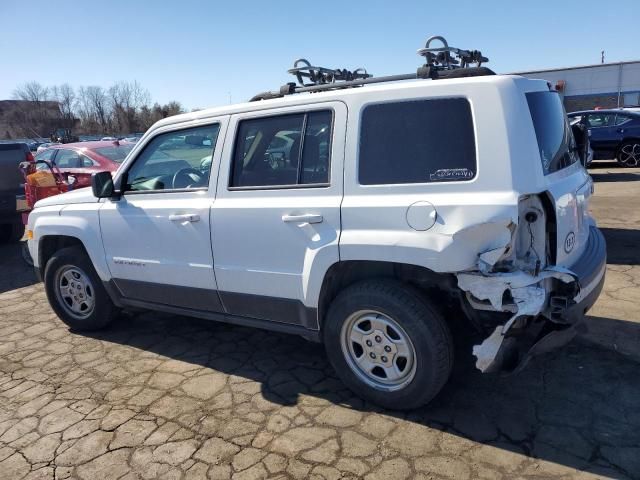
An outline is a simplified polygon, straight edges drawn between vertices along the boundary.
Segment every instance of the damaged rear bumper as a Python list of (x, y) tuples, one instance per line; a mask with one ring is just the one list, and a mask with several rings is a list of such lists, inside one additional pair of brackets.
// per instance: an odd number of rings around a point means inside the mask
[[(577, 333), (586, 329), (582, 321), (587, 311), (593, 306), (603, 287), (606, 268), (606, 243), (602, 233), (593, 225), (590, 229), (588, 242), (582, 255), (570, 268), (550, 267), (534, 275), (517, 272), (509, 275), (485, 273), (458, 274), (458, 285), (475, 298), (488, 301), (496, 311), (509, 311), (514, 314), (506, 323), (498, 325), (481, 344), (474, 346), (473, 352), (477, 359), (476, 366), (483, 372), (505, 371), (510, 372), (522, 369), (532, 357), (560, 347), (572, 340)], [(515, 305), (501, 305), (507, 291), (511, 295)]]

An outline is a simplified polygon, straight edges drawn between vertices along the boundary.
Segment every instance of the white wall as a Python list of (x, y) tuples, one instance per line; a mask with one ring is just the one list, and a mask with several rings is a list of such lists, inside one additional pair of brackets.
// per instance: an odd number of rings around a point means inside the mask
[[(528, 72), (521, 73), (524, 77), (548, 80), (555, 86), (556, 82), (560, 80), (565, 80), (564, 96), (604, 94), (617, 94), (619, 87), (622, 92), (640, 92), (640, 61), (623, 64), (606, 64), (602, 66), (592, 66), (580, 68), (563, 70)], [(622, 75), (620, 85), (619, 82), (620, 68), (622, 68)]]

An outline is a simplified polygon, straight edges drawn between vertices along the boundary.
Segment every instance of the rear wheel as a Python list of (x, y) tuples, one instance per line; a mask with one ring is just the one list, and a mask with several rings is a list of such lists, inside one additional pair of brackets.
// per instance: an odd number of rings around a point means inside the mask
[(336, 371), (346, 385), (357, 394), (372, 402), (387, 408), (401, 410), (414, 408), (426, 404), (439, 392), (446, 382), (451, 371), (453, 359), (453, 347), (448, 327), (439, 315), (415, 289), (392, 280), (374, 280), (358, 283), (349, 287), (339, 294), (330, 306), (324, 327), (324, 340), (328, 356)]
[(619, 164), (625, 167), (640, 167), (640, 140), (635, 140), (629, 141), (623, 143), (620, 148), (617, 155), (617, 160)]
[(53, 255), (46, 265), (44, 279), (46, 292), (50, 305), (61, 320), (74, 330), (95, 330), (105, 327), (114, 319), (118, 312), (108, 295), (99, 278), (90, 260), (82, 248), (78, 247), (69, 247), (60, 250)]

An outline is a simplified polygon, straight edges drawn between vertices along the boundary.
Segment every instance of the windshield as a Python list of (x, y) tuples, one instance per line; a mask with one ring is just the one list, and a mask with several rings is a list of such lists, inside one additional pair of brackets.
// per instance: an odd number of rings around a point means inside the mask
[(560, 97), (557, 92), (544, 91), (540, 92), (531, 92), (526, 94), (527, 99), (536, 134), (542, 164), (545, 175), (561, 170), (578, 161), (574, 138)]
[(121, 163), (132, 149), (134, 145), (122, 145), (118, 146), (114, 146), (95, 148), (94, 151), (100, 155), (105, 157), (114, 162)]

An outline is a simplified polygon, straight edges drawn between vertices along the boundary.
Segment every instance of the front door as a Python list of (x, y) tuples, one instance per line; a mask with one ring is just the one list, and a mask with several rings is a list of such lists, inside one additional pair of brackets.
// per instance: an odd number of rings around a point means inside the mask
[(125, 193), (117, 200), (107, 200), (100, 210), (100, 224), (107, 262), (114, 282), (126, 299), (198, 310), (222, 311), (213, 270), (213, 257), (211, 248), (210, 211), (215, 195), (215, 180), (221, 147), (216, 140), (224, 134), (225, 118), (214, 122), (179, 130), (166, 131), (151, 138), (133, 160), (123, 167), (124, 181), (120, 183)]
[(234, 115), (230, 122), (228, 135), (220, 171), (217, 195), (212, 214), (216, 277), (226, 311), (232, 314), (317, 328), (316, 302), (324, 271), (339, 259), (340, 210), (343, 188), (343, 158), (347, 108), (341, 102), (329, 102), (308, 108), (296, 107)]

